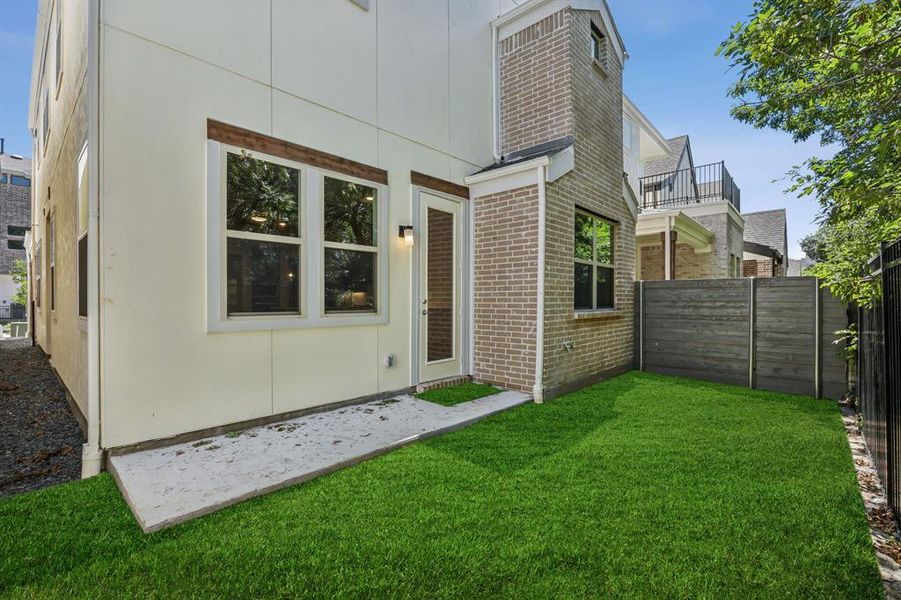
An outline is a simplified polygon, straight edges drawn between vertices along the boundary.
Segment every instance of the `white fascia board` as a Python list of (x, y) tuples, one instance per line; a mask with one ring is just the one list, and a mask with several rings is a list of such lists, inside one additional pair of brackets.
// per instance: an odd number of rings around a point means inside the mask
[(547, 171), (547, 182), (553, 182), (574, 169), (575, 164), (574, 155), (574, 146), (569, 146), (550, 157), (550, 162)]
[(464, 182), (470, 189), (470, 197), (473, 198), (506, 191), (539, 183), (539, 173), (543, 173), (544, 182), (553, 182), (572, 170), (574, 166), (574, 150), (571, 146), (558, 152), (552, 156), (543, 156), (482, 173), (478, 173), (464, 178)]
[(38, 12), (35, 33), (31, 73), (30, 92), (28, 114), (28, 125), (29, 133), (36, 125), (42, 74), (44, 63), (44, 52), (48, 45), (50, 10), (50, 2), (39, 1), (37, 8)]
[(623, 93), (623, 108), (625, 113), (634, 121), (638, 124), (641, 129), (651, 140), (657, 147), (658, 151), (653, 153), (654, 156), (667, 154), (669, 150), (668, 142), (664, 136), (640, 109)]
[(609, 8), (604, 0), (528, 0), (494, 20), (491, 24), (498, 32), (498, 41), (503, 40), (553, 14), (568, 7), (577, 10), (591, 10), (599, 12), (605, 27), (609, 33), (618, 59), (622, 65), (627, 55)]
[(498, 30), (498, 41), (503, 40), (553, 14), (570, 6), (570, 0), (528, 0), (492, 21), (491, 25)]
[(633, 217), (637, 219), (639, 213), (638, 204), (638, 200), (634, 193), (631, 186), (624, 177), (622, 184), (623, 188), (622, 195)]
[(678, 241), (689, 245), (701, 252), (709, 251), (714, 235), (709, 229), (683, 213), (679, 210), (671, 210), (656, 213), (639, 215), (636, 225), (636, 237), (651, 236), (659, 236), (671, 223), (671, 230), (678, 232)]

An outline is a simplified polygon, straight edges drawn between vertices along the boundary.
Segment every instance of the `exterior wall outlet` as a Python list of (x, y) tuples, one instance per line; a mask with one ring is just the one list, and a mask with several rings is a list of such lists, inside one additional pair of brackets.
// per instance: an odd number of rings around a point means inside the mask
[(571, 341), (567, 341), (562, 344), (564, 351), (568, 352), (572, 352), (574, 348), (574, 343)]
[(391, 368), (395, 366), (395, 357), (393, 354), (389, 354), (385, 356), (384, 360), (384, 364), (386, 368)]

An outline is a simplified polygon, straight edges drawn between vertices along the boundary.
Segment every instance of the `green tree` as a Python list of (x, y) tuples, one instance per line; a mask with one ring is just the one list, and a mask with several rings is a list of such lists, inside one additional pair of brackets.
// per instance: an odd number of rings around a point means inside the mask
[(11, 300), (13, 304), (27, 305), (27, 270), (25, 261), (18, 259), (15, 260), (11, 269), (11, 276), (13, 281), (16, 286), (16, 291)]
[(866, 277), (869, 259), (877, 252), (879, 242), (901, 235), (901, 0), (756, 0), (750, 20), (737, 24), (718, 50), (737, 70), (739, 76), (728, 92), (738, 103), (732, 108), (733, 117), (757, 127), (787, 131), (798, 142), (817, 136), (822, 145), (837, 149), (831, 158), (812, 157), (790, 171), (790, 191), (815, 197), (821, 207), (822, 230), (817, 234), (819, 261), (811, 270), (841, 298), (868, 304), (878, 292)]

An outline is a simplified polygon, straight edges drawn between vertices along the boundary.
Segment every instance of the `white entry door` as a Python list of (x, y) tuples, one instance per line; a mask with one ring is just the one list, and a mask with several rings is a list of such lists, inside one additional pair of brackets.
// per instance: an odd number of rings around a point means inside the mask
[(463, 304), (464, 272), (463, 235), (464, 229), (462, 203), (421, 191), (418, 229), (420, 233), (419, 256), (419, 297), (414, 309), (419, 322), (419, 383), (426, 382), (463, 374)]

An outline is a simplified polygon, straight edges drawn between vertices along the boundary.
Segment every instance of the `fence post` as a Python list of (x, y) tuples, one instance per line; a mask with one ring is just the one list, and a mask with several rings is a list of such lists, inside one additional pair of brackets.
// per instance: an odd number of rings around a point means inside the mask
[(644, 282), (642, 279), (639, 283), (639, 370), (644, 372), (644, 341), (645, 321), (644, 298)]
[(755, 277), (748, 278), (749, 284), (748, 309), (749, 331), (749, 354), (748, 377), (748, 387), (753, 389), (755, 386), (754, 376), (755, 344)]
[(821, 310), (822, 298), (818, 278), (814, 277), (815, 308), (815, 349), (816, 353), (814, 362), (815, 366), (814, 378), (815, 398), (821, 398), (821, 373), (822, 333)]

